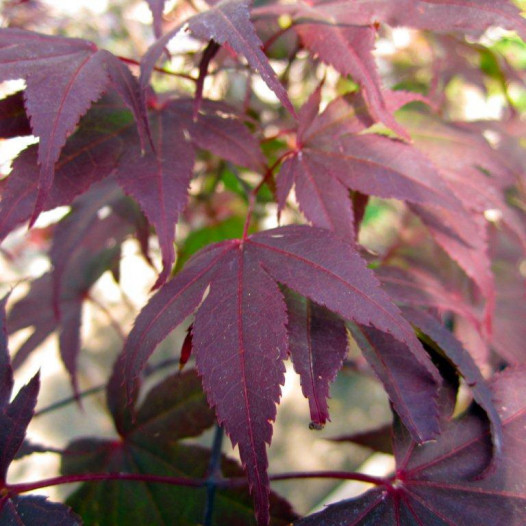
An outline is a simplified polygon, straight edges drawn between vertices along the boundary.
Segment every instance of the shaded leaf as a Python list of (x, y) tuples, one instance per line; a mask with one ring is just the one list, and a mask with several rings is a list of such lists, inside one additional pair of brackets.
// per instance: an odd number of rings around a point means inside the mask
[(371, 327), (361, 327), (355, 324), (348, 324), (349, 329), (365, 358), (383, 385), (396, 412), (403, 420), (411, 435), (423, 440), (427, 437), (435, 436), (439, 434), (437, 404), (437, 382), (435, 377), (424, 365), (428, 359), (427, 355), (423, 349), (417, 353), (402, 342), (398, 341), (390, 335)]
[(26, 136), (32, 133), (29, 119), (25, 113), (24, 104), (23, 92), (18, 92), (1, 100), (0, 101), (0, 138), (11, 138), (19, 136)]
[(295, 370), (300, 376), (303, 395), (309, 400), (311, 419), (311, 427), (318, 429), (323, 427), (329, 418), (329, 411), (327, 401), (329, 394), (329, 386), (334, 380), (341, 367), (347, 351), (347, 334), (343, 321), (326, 309), (287, 290), (285, 296), (287, 307), (288, 316), (289, 350)]
[(523, 398), (516, 395), (526, 389), (526, 376), (524, 368), (518, 368), (497, 376), (490, 386), (504, 428), (503, 456), (493, 472), (482, 479), (475, 477), (488, 463), (491, 456), (491, 440), (486, 426), (478, 414), (469, 414), (458, 420), (444, 420), (442, 433), (436, 442), (418, 446), (413, 442), (405, 428), (398, 422), (395, 427), (394, 448), (396, 463), (396, 473), (393, 479), (386, 479), (385, 483), (355, 499), (345, 500), (330, 506), (323, 511), (295, 522), (298, 526), (311, 525), (359, 525), (438, 524), (503, 524), (517, 526), (524, 523), (526, 516), (526, 485), (522, 475), (525, 462), (523, 451), (523, 431), (526, 413)]
[[(82, 306), (90, 288), (106, 270), (113, 268), (115, 261), (120, 259), (120, 244), (134, 230), (129, 221), (114, 213), (103, 219), (98, 218), (96, 209), (92, 209), (90, 213), (98, 219), (92, 217), (81, 240), (69, 245), (69, 251), (63, 253), (60, 246), (53, 251), (52, 256), (56, 259), (64, 258), (64, 265), (59, 265), (60, 273), (57, 279), (50, 272), (32, 281), (28, 294), (17, 302), (10, 311), (8, 318), (8, 327), (10, 334), (27, 327), (33, 327), (33, 332), (19, 348), (12, 363), (16, 368), (55, 330), (59, 330), (59, 342), (61, 357), (70, 375), (73, 387), (76, 392), (76, 372), (78, 355), (80, 348), (80, 333)], [(59, 228), (59, 239), (68, 239), (69, 233), (77, 230), (76, 219), (72, 213)], [(98, 207), (98, 187), (88, 194), (83, 199), (96, 198)], [(57, 307), (61, 318), (56, 317)], [(85, 224), (78, 228), (86, 228)]]
[[(108, 95), (95, 105), (81, 121), (78, 130), (69, 138), (55, 167), (55, 175), (49, 195), (44, 205), (44, 210), (70, 204), (76, 196), (86, 191), (94, 183), (109, 175), (117, 166), (118, 161), (123, 152), (125, 141), (121, 138), (127, 130), (133, 126), (133, 120), (129, 111), (113, 98)], [(38, 193), (39, 171), (37, 157), (38, 146), (34, 145), (22, 152), (13, 163), (13, 169), (3, 189), (0, 205), (0, 239), (4, 238), (18, 225), (29, 219), (34, 209)]]
[[(211, 452), (198, 446), (178, 444), (180, 439), (198, 435), (215, 423), (215, 417), (208, 405), (195, 370), (171, 375), (152, 388), (137, 411), (133, 421), (128, 419), (125, 430), (119, 412), (122, 405), (124, 388), (117, 379), (122, 376), (118, 361), (108, 389), (108, 401), (121, 437), (118, 441), (89, 438), (75, 440), (67, 448), (62, 457), (62, 470), (63, 474), (119, 472), (177, 477), (206, 478)], [(137, 481), (104, 481), (93, 484), (85, 483), (68, 499), (68, 503), (81, 515), (86, 523), (108, 524), (135, 522), (156, 525), (172, 524), (192, 526), (202, 522), (206, 499), (206, 487), (189, 487)], [(217, 490), (212, 524), (255, 524), (252, 503), (247, 490)], [(272, 494), (271, 501), (272, 525), (287, 525), (295, 516), (285, 501)], [(223, 476), (242, 477), (244, 472), (235, 462), (222, 457), (221, 464)]]
[(72, 512), (70, 508), (62, 504), (48, 501), (45, 497), (39, 496), (16, 496), (9, 498), (0, 498), (0, 523), (9, 526), (46, 526), (52, 524), (55, 526), (81, 526), (82, 522), (78, 516)]
[(18, 29), (0, 29), (0, 80), (25, 78), (27, 86), (24, 93), (26, 110), (30, 118), (33, 134), (39, 137), (38, 160), (40, 167), (38, 193), (32, 218), (33, 222), (42, 210), (52, 185), (55, 165), (68, 136), (72, 133), (80, 118), (111, 84), (119, 93), (125, 103), (134, 112), (142, 137), (146, 137), (148, 127), (145, 113), (142, 109), (137, 84), (127, 67), (108, 51), (98, 49), (93, 43), (83, 40), (49, 36)]
[(416, 326), (436, 344), (448, 360), (452, 362), (471, 390), (475, 400), (487, 414), (491, 427), (494, 455), (491, 466), (493, 467), (501, 461), (503, 436), (502, 423), (493, 401), (492, 395), (483, 376), (470, 355), (453, 335), (434, 318), (423, 310), (405, 308), (403, 312), (405, 317)]

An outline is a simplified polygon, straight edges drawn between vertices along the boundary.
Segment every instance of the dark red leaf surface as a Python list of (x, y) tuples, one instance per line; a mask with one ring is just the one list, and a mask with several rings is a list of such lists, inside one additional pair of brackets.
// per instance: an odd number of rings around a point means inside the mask
[[(12, 401), (10, 401), (14, 381), (7, 342), (6, 321), (6, 314), (5, 309), (7, 296), (0, 301), (0, 379), (2, 383), (0, 387), (0, 483), (5, 483), (7, 471), (10, 463), (15, 457), (24, 440), (27, 427), (33, 415), (40, 385), (39, 374), (35, 375), (28, 384), (22, 387)], [(3, 505), (3, 499), (0, 499), (0, 511)]]
[(463, 209), (432, 163), (411, 145), (381, 135), (360, 133), (374, 122), (366, 113), (359, 97), (339, 98), (332, 102), (322, 114), (313, 119), (314, 108), (319, 105), (320, 95), (318, 89), (307, 102), (305, 110), (300, 111), (300, 120), (295, 149), (283, 164), (277, 180), (279, 204), (282, 209), (291, 186), (295, 185), (296, 196), (301, 210), (315, 225), (333, 230), (349, 241), (354, 239), (354, 223), (351, 203), (346, 194), (346, 189), (356, 190), (366, 195), (396, 198), (423, 205), (449, 209), (461, 214)]
[(452, 362), (471, 390), (474, 400), (485, 410), (491, 425), (491, 430), (494, 449), (494, 454), (491, 466), (495, 467), (501, 460), (503, 436), (502, 423), (494, 404), (492, 394), (489, 389), (486, 382), (471, 356), (457, 339), (436, 319), (424, 311), (412, 308), (404, 308), (403, 312), (405, 317), (416, 326), (435, 343), (448, 359)]
[(491, 456), (491, 439), (486, 426), (480, 416), (471, 413), (458, 420), (444, 420), (442, 433), (436, 442), (418, 446), (413, 441), (405, 428), (399, 423), (395, 426), (394, 449), (397, 467), (395, 478), (357, 498), (339, 502), (319, 513), (295, 522), (299, 526), (403, 525), (500, 524), (514, 526), (522, 525), (526, 519), (526, 485), (523, 474), (525, 468), (524, 445), (525, 406), (524, 399), (520, 394), (526, 389), (526, 379), (524, 367), (499, 374), (491, 384), (491, 389), (496, 406), (503, 423), (504, 437), (502, 459), (488, 476), (481, 479), (476, 477), (488, 463)]
[(78, 516), (74, 513), (65, 505), (48, 501), (45, 497), (39, 496), (32, 496), (24, 497), (17, 496), (10, 498), (6, 498), (0, 499), (0, 523), (11, 526), (45, 526), (49, 525), (58, 526), (81, 526), (82, 522)]
[[(81, 121), (79, 128), (68, 140), (55, 167), (55, 175), (50, 193), (44, 205), (44, 210), (70, 204), (76, 196), (84, 192), (94, 183), (106, 177), (115, 169), (124, 149), (125, 141), (123, 137), (129, 129), (133, 127), (133, 120), (130, 113), (113, 97), (107, 96), (95, 105)], [(0, 240), (6, 237), (13, 228), (28, 220), (33, 212), (38, 194), (39, 171), (37, 157), (37, 146), (31, 146), (20, 154), (14, 162), (12, 172), (7, 179), (2, 195), (3, 199), (0, 203)]]
[(361, 327), (355, 324), (348, 324), (351, 333), (367, 361), (383, 385), (395, 410), (413, 436), (423, 440), (427, 437), (437, 436), (439, 432), (437, 403), (438, 398), (436, 377), (424, 365), (429, 358), (423, 349), (415, 351), (404, 343), (395, 339), (391, 335), (371, 327)]
[(9, 96), (4, 99), (0, 100), (0, 138), (8, 138), (31, 135), (32, 132), (29, 120), (25, 113), (23, 92), (18, 92)]
[(293, 19), (294, 28), (300, 37), (303, 44), (323, 61), (331, 65), (344, 76), (351, 75), (356, 82), (362, 87), (370, 111), (376, 120), (382, 122), (402, 137), (409, 139), (409, 135), (405, 129), (396, 122), (388, 108), (382, 92), (380, 79), (372, 52), (374, 48), (376, 32), (372, 26), (358, 26), (353, 20), (352, 10), (349, 16), (341, 16), (336, 19), (331, 12), (329, 4), (310, 5), (300, 2)]
[[(377, 327), (407, 345), (436, 390), (440, 378), (409, 326), (379, 287), (372, 273), (354, 250), (328, 231), (304, 226), (289, 226), (255, 234), (244, 241), (234, 240), (210, 246), (193, 257), (179, 274), (156, 294), (139, 315), (123, 351), (128, 390), (131, 396), (136, 388), (135, 380), (157, 344), (199, 306), (193, 328), (193, 347), (199, 372), (209, 400), (234, 445), (239, 445), (242, 462), (246, 469), (254, 498), (259, 522), (266, 525), (268, 518), (268, 483), (265, 445), (270, 442), (284, 371), (283, 360), (287, 354), (286, 310), (283, 298), (275, 280), (349, 320)], [(420, 441), (433, 438), (437, 432), (433, 419), (428, 416), (425, 427), (411, 426)], [(330, 382), (333, 370), (325, 381)]]
[(147, 120), (140, 101), (139, 91), (135, 80), (126, 66), (108, 51), (98, 49), (93, 43), (82, 40), (49, 36), (17, 29), (0, 29), (0, 80), (24, 78), (27, 85), (24, 93), (26, 110), (30, 118), (33, 134), (39, 137), (38, 158), (40, 169), (38, 192), (33, 217), (33, 221), (43, 208), (52, 185), (55, 165), (68, 136), (73, 132), (78, 121), (110, 85), (117, 90), (125, 103), (135, 115), (142, 137), (147, 136)]
[[(294, 110), (285, 89), (277, 78), (261, 48), (263, 44), (256, 33), (251, 21), (249, 12), (250, 0), (223, 0), (216, 3), (207, 10), (192, 17), (186, 21), (189, 30), (197, 37), (206, 41), (211, 39), (221, 45), (228, 44), (236, 53), (245, 57), (250, 67), (258, 72), (269, 87), (276, 95), (283, 105), (294, 115)], [(141, 85), (146, 88), (155, 63), (161, 55), (167, 43), (182, 29), (180, 25), (166, 34), (151, 47), (143, 58), (142, 62)]]
[(342, 365), (348, 346), (346, 330), (343, 321), (326, 309), (289, 291), (285, 294), (288, 316), (289, 350), (295, 371), (299, 374), (303, 393), (309, 402), (311, 421), (310, 428), (321, 429), (329, 418), (329, 410), (327, 402), (330, 384), (335, 378)]

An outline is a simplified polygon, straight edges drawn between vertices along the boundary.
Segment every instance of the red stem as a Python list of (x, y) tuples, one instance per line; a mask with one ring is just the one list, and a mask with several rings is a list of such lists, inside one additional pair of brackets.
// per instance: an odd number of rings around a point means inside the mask
[(360, 473), (352, 472), (328, 471), (320, 471), (318, 472), (307, 472), (287, 473), (271, 475), (269, 477), (270, 481), (290, 480), (295, 479), (318, 478), (323, 478), (343, 480), (353, 480), (373, 484), (379, 486), (390, 486), (389, 480), (384, 478), (372, 476)]
[(172, 477), (143, 474), (123, 473), (88, 473), (84, 474), (59, 476), (28, 483), (12, 484), (13, 485), (6, 484), (6, 489), (10, 492), (18, 494), (32, 491), (52, 486), (81, 482), (87, 482), (113, 480), (119, 480), (138, 481), (192, 487), (203, 487), (206, 481), (201, 479), (197, 479), (181, 477)]
[[(88, 473), (83, 474), (59, 476), (32, 482), (15, 484), (6, 484), (5, 488), (8, 493), (17, 494), (25, 493), (52, 486), (82, 482), (91, 482), (117, 480), (146, 482), (200, 488), (206, 486), (208, 480), (183, 477), (175, 477), (130, 473)], [(271, 475), (269, 477), (270, 481), (278, 481), (313, 478), (347, 480), (353, 480), (381, 486), (392, 487), (389, 479), (382, 478), (354, 472), (325, 471), (317, 472), (294, 472)], [(217, 481), (217, 487), (232, 488), (248, 485), (248, 481), (244, 478), (240, 477), (221, 481)]]

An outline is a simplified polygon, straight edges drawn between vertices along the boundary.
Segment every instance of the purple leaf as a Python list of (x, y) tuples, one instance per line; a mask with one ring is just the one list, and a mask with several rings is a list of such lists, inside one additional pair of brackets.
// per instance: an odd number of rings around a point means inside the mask
[(485, 411), (490, 421), (494, 448), (494, 454), (492, 465), (498, 464), (501, 460), (503, 436), (502, 423), (493, 401), (491, 393), (481, 373), (470, 354), (465, 350), (460, 342), (444, 327), (434, 318), (423, 310), (405, 308), (403, 312), (405, 317), (431, 339), (454, 365), (465, 380), (472, 391), (474, 399)]
[[(86, 191), (92, 184), (109, 175), (116, 167), (123, 150), (124, 142), (122, 138), (133, 125), (133, 121), (127, 110), (113, 97), (105, 97), (83, 118), (77, 131), (68, 141), (55, 168), (55, 175), (50, 193), (44, 205), (44, 210), (70, 204), (76, 196)], [(13, 164), (13, 169), (3, 190), (3, 198), (0, 204), (0, 238), (1, 240), (15, 227), (29, 219), (34, 209), (38, 193), (38, 183), (37, 146), (32, 146), (19, 155)]]
[(201, 301), (212, 276), (220, 265), (221, 261), (229, 252), (230, 246), (214, 245), (198, 253), (190, 259), (184, 269), (173, 279), (159, 290), (137, 317), (132, 330), (129, 335), (123, 350), (128, 401), (130, 403), (136, 390), (136, 381), (147, 360), (158, 344), (167, 337), (169, 333), (193, 313)]
[(23, 386), (10, 404), (4, 405), (0, 410), (0, 481), (5, 483), (7, 471), (10, 463), (15, 457), (24, 440), (27, 427), (33, 416), (40, 385), (39, 374), (38, 372), (30, 381), (27, 385)]
[(164, 8), (165, 2), (167, 0), (146, 0), (151, 11), (153, 19), (153, 24), (155, 37), (159, 39), (162, 34), (162, 16)]
[(117, 178), (126, 193), (130, 195), (138, 202), (148, 219), (155, 227), (162, 253), (163, 269), (154, 287), (160, 286), (168, 277), (175, 259), (174, 240), (175, 226), (180, 213), (186, 204), (188, 187), (191, 179), (194, 161), (194, 151), (191, 144), (186, 141), (183, 124), (168, 111), (157, 112), (151, 122), (152, 137), (155, 147), (155, 152), (149, 152), (144, 155), (135, 147), (130, 148), (121, 158), (117, 172)]
[(369, 327), (361, 327), (355, 324), (348, 324), (349, 329), (365, 358), (383, 385), (396, 412), (401, 418), (413, 437), (417, 437), (421, 440), (438, 435), (440, 430), (438, 426), (437, 395), (437, 380), (423, 364), (429, 359), (423, 349), (417, 354), (404, 343), (396, 340), (390, 335)]
[(126, 104), (134, 112), (142, 137), (146, 136), (148, 127), (145, 114), (140, 103), (139, 92), (134, 78), (126, 66), (110, 53), (104, 50), (98, 50), (94, 43), (82, 40), (48, 36), (18, 29), (0, 29), (0, 80), (25, 78), (27, 86), (24, 95), (33, 133), (40, 138), (38, 149), (38, 162), (40, 166), (38, 193), (32, 218), (33, 222), (43, 208), (52, 185), (56, 163), (67, 138), (74, 130), (80, 118), (112, 83)]
[[(77, 218), (74, 212), (58, 228), (60, 237), (68, 247), (68, 241), (71, 237), (70, 233), (84, 229), (88, 230), (80, 241), (66, 252), (61, 252), (62, 246), (55, 245), (52, 256), (58, 263), (60, 274), (54, 279), (50, 273), (44, 275), (32, 282), (29, 293), (15, 304), (9, 313), (8, 320), (9, 333), (13, 333), (27, 327), (34, 327), (33, 332), (18, 350), (13, 361), (13, 366), (18, 367), (39, 344), (53, 331), (58, 330), (61, 357), (70, 375), (75, 392), (77, 391), (76, 380), (77, 359), (80, 348), (80, 333), (82, 304), (92, 286), (105, 271), (113, 267), (115, 260), (120, 258), (120, 244), (133, 231), (129, 221), (114, 213), (103, 219), (99, 219), (86, 226), (84, 217)], [(98, 193), (93, 191), (82, 197), (86, 200)], [(58, 309), (61, 315), (59, 320), (55, 314)], [(83, 224), (76, 225), (77, 219)], [(92, 214), (96, 214), (96, 210), (91, 210)]]
[(271, 443), (272, 427), (284, 380), (285, 368), (283, 362), (287, 352), (286, 308), (278, 287), (258, 263), (245, 257), (242, 250), (237, 250), (223, 262), (223, 272), (215, 275), (209, 293), (194, 319), (193, 342), (198, 370), (210, 404), (215, 408), (219, 423), (223, 425), (234, 446), (238, 445), (242, 463), (246, 470), (259, 524), (267, 524), (269, 520), (269, 482), (267, 472), (268, 463), (265, 445)]
[(0, 408), (3, 408), (8, 405), (12, 392), (14, 382), (7, 339), (6, 316), (6, 303), (9, 296), (5, 296), (0, 302)]
[[(239, 55), (245, 56), (250, 67), (258, 72), (271, 90), (275, 93), (283, 105), (294, 115), (295, 113), (286, 91), (277, 78), (261, 48), (263, 44), (256, 33), (250, 19), (250, 14), (249, 10), (250, 0), (222, 0), (209, 9), (192, 17), (186, 22), (190, 31), (197, 37), (206, 41), (212, 39), (220, 45), (227, 44)], [(145, 89), (156, 62), (166, 45), (180, 31), (181, 25), (166, 34), (151, 47), (143, 58), (141, 72), (141, 86)]]
[(4, 99), (0, 100), (0, 138), (11, 138), (19, 136), (26, 136), (32, 134), (30, 123), (28, 118), (25, 113), (24, 104), (23, 92), (18, 92), (9, 96)]
[(467, 319), (473, 326), (478, 327), (480, 323), (474, 309), (459, 292), (448, 287), (435, 276), (414, 267), (409, 270), (403, 270), (399, 268), (386, 266), (378, 268), (375, 272), (381, 281), (383, 286), (391, 298), (398, 303), (409, 306), (422, 306), (435, 308), (442, 312), (452, 311)]
[(395, 121), (385, 102), (382, 92), (380, 79), (372, 52), (374, 48), (376, 32), (372, 26), (358, 26), (353, 24), (352, 16), (335, 19), (325, 4), (318, 6), (307, 6), (303, 4), (294, 15), (294, 27), (304, 45), (312, 52), (319, 56), (321, 60), (331, 65), (344, 76), (351, 75), (355, 81), (359, 83), (363, 90), (370, 111), (375, 119), (382, 122), (402, 137), (410, 139), (409, 135), (405, 129)]
[(403, 524), (502, 524), (520, 526), (526, 519), (526, 485), (523, 475), (526, 463), (523, 453), (523, 432), (526, 421), (526, 414), (523, 397), (516, 395), (526, 390), (526, 376), (524, 367), (498, 374), (491, 384), (491, 389), (503, 426), (503, 457), (492, 472), (482, 479), (475, 476), (487, 465), (491, 455), (491, 440), (486, 426), (478, 414), (469, 414), (458, 420), (450, 420), (445, 414), (442, 433), (435, 442), (418, 446), (399, 422), (395, 427), (394, 448), (396, 463), (396, 473), (392, 479), (386, 479), (385, 483), (355, 499), (345, 500), (330, 506), (321, 512), (297, 521), (296, 526), (332, 525), (336, 524), (374, 526), (379, 525), (392, 526)]
[(327, 401), (329, 397), (329, 387), (341, 367), (347, 351), (347, 336), (344, 322), (329, 311), (287, 290), (285, 297), (287, 305), (288, 316), (289, 350), (295, 370), (300, 376), (303, 395), (309, 400), (311, 419), (311, 427), (318, 429), (322, 428), (329, 419), (329, 411)]
[(526, 23), (521, 17), (518, 8), (509, 0), (442, 0), (398, 0), (394, 2), (390, 0), (356, 0), (350, 4), (344, 0), (338, 0), (330, 1), (318, 0), (314, 3), (321, 5), (336, 20), (346, 19), (357, 25), (369, 25), (379, 21), (394, 26), (403, 26), (442, 32), (456, 31), (480, 33), (491, 26), (500, 26), (506, 29), (516, 30), (523, 39), (526, 34)]
[(81, 526), (83, 521), (68, 507), (62, 504), (48, 501), (45, 497), (39, 496), (15, 496), (0, 498), (0, 523), (11, 526), (44, 526), (53, 524), (53, 526)]
[(297, 147), (285, 161), (277, 177), (278, 205), (282, 209), (293, 181), (295, 185), (296, 195), (301, 211), (314, 225), (334, 231), (348, 241), (354, 240), (355, 232), (353, 210), (345, 189), (355, 190), (367, 195), (402, 199), (414, 203), (448, 209), (463, 214), (463, 209), (432, 163), (413, 146), (376, 134), (359, 134), (374, 122), (367, 113), (359, 97), (339, 98), (332, 102), (320, 116), (312, 117), (319, 103), (319, 93), (314, 92), (300, 113), (297, 136)]
[[(123, 349), (126, 383), (130, 401), (136, 388), (136, 380), (146, 361), (160, 341), (197, 309), (193, 330), (193, 350), (208, 399), (234, 444), (239, 444), (242, 463), (246, 467), (260, 523), (265, 525), (268, 514), (268, 484), (265, 443), (269, 443), (284, 370), (282, 362), (287, 352), (286, 313), (283, 298), (274, 280), (285, 285), (315, 302), (350, 320), (374, 326), (406, 344), (437, 390), (440, 379), (438, 373), (425, 353), (409, 325), (379, 286), (377, 280), (353, 248), (328, 231), (304, 226), (289, 226), (255, 234), (242, 241), (234, 240), (212, 245), (195, 255), (181, 272), (157, 293), (139, 315)], [(412, 426), (419, 441), (433, 438), (436, 430), (430, 415), (424, 427)]]

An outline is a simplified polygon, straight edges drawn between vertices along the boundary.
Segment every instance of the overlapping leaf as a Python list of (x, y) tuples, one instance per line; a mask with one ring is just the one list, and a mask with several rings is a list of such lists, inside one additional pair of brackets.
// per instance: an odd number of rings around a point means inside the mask
[(29, 120), (26, 115), (24, 107), (24, 101), (22, 91), (9, 96), (4, 99), (0, 100), (0, 138), (10, 138), (20, 136), (26, 136), (31, 134), (31, 128)]
[[(171, 331), (198, 308), (193, 328), (193, 351), (208, 399), (234, 445), (238, 445), (254, 498), (259, 522), (266, 525), (268, 517), (268, 487), (266, 445), (271, 440), (272, 426), (284, 376), (283, 360), (287, 352), (287, 315), (284, 300), (276, 282), (281, 283), (343, 317), (367, 325), (372, 325), (405, 343), (411, 351), (420, 374), (425, 374), (436, 391), (438, 376), (411, 329), (379, 287), (372, 273), (350, 246), (328, 231), (303, 226), (290, 226), (255, 234), (242, 241), (234, 240), (212, 245), (195, 255), (175, 278), (157, 293), (139, 315), (123, 351), (123, 357), (129, 394), (133, 397), (135, 381), (146, 361), (157, 345)], [(429, 414), (425, 426), (412, 426), (419, 441), (432, 438), (437, 430)], [(335, 372), (330, 367), (324, 383), (328, 384)], [(432, 412), (432, 397), (428, 409)]]
[[(13, 361), (14, 366), (18, 367), (36, 347), (55, 330), (59, 330), (59, 342), (62, 359), (71, 377), (74, 389), (76, 390), (76, 367), (80, 344), (80, 333), (82, 305), (90, 288), (106, 270), (112, 269), (120, 257), (120, 246), (123, 240), (134, 231), (134, 226), (129, 217), (124, 217), (114, 212), (102, 219), (97, 215), (101, 205), (116, 206), (124, 198), (114, 183), (109, 189), (107, 184), (94, 188), (82, 197), (77, 217), (75, 206), (73, 213), (57, 226), (57, 238), (51, 254), (55, 267), (53, 273), (47, 273), (32, 282), (29, 293), (15, 304), (9, 313), (8, 324), (9, 332), (13, 333), (27, 327), (32, 327), (33, 331), (27, 339), (19, 348)], [(79, 231), (83, 232), (80, 240), (75, 236)]]
[(503, 458), (485, 478), (477, 477), (491, 457), (490, 437), (486, 426), (477, 414), (470, 414), (458, 420), (448, 420), (448, 415), (444, 415), (443, 431), (436, 442), (417, 446), (400, 423), (395, 426), (394, 449), (397, 467), (395, 476), (382, 485), (355, 499), (342, 501), (329, 507), (323, 511), (296, 522), (298, 526), (345, 524), (349, 525), (360, 525), (467, 524), (504, 524), (512, 526), (520, 526), (526, 519), (526, 485), (522, 475), (525, 462), (523, 451), (523, 432), (526, 414), (523, 397), (517, 395), (526, 389), (525, 371), (523, 367), (498, 375), (490, 386), (503, 426)]
[(515, 233), (525, 247), (526, 237), (522, 218), (518, 212), (507, 204), (504, 196), (503, 189), (515, 183), (517, 179), (514, 164), (492, 148), (481, 134), (475, 133), (469, 127), (454, 123), (446, 123), (423, 113), (405, 112), (401, 116), (401, 120), (406, 123), (417, 146), (432, 160), (467, 210), (480, 214), (487, 210), (494, 210), (502, 216), (502, 222)]
[(61, 504), (49, 502), (43, 497), (32, 496), (28, 497), (21, 497), (6, 490), (6, 476), (10, 464), (15, 458), (24, 441), (28, 425), (33, 416), (40, 385), (38, 372), (29, 383), (21, 388), (12, 401), (10, 401), (14, 382), (7, 341), (5, 305), (7, 298), (3, 298), (0, 303), (0, 454), (0, 524), (16, 524), (32, 526), (37, 523), (51, 523), (63, 526), (81, 526), (78, 518), (69, 508)]
[[(402, 0), (395, 2), (388, 0), (357, 0), (350, 3), (344, 0), (314, 0), (313, 4), (321, 11), (328, 14), (336, 21), (343, 21), (361, 26), (368, 26), (378, 22), (383, 22), (393, 26), (411, 27), (441, 32), (455, 31), (480, 33), (491, 26), (499, 26), (507, 29), (516, 30), (523, 39), (526, 34), (526, 23), (520, 15), (519, 9), (509, 0), (480, 0), (476, 2), (469, 0), (456, 0), (452, 1), (436, 0)], [(264, 7), (258, 10), (258, 14), (273, 13), (290, 12), (290, 6), (272, 6), (268, 8)], [(310, 6), (307, 4), (306, 9), (307, 14)]]
[(416, 326), (438, 346), (439, 350), (455, 367), (465, 380), (472, 391), (474, 399), (486, 413), (490, 422), (494, 453), (491, 466), (495, 467), (501, 461), (503, 436), (502, 423), (493, 402), (491, 393), (484, 378), (470, 355), (456, 338), (435, 319), (425, 311), (406, 307), (403, 311), (406, 318)]
[(293, 183), (301, 210), (314, 224), (337, 232), (346, 239), (352, 239), (354, 235), (351, 204), (346, 195), (346, 189), (356, 190), (364, 194), (402, 199), (410, 202), (462, 212), (460, 202), (453, 196), (433, 164), (423, 155), (410, 145), (375, 134), (360, 134), (373, 120), (366, 114), (360, 100), (354, 97), (338, 98), (320, 115), (312, 120), (312, 115), (317, 113), (320, 97), (319, 88), (313, 94), (300, 113), (300, 122), (296, 139), (297, 147), (285, 161), (278, 176), (278, 201), (282, 208)]
[(107, 50), (99, 50), (93, 43), (82, 40), (49, 36), (17, 29), (0, 29), (0, 80), (24, 78), (27, 86), (24, 93), (26, 109), (30, 118), (33, 134), (39, 137), (38, 162), (40, 169), (37, 198), (32, 220), (42, 211), (53, 182), (54, 168), (68, 136), (73, 132), (78, 121), (110, 85), (116, 89), (124, 102), (133, 112), (137, 121), (141, 137), (145, 138), (148, 133), (146, 115), (142, 106), (137, 83), (126, 66)]
[(345, 326), (342, 320), (327, 310), (306, 299), (288, 291), (285, 295), (288, 315), (289, 350), (295, 370), (300, 376), (303, 395), (309, 400), (311, 419), (310, 427), (317, 429), (323, 428), (329, 417), (327, 399), (329, 395), (329, 386), (341, 367), (347, 351), (347, 336)]
[[(198, 378), (194, 370), (169, 376), (150, 391), (132, 419), (130, 414), (124, 421), (121, 411), (125, 407), (120, 372), (117, 367), (108, 387), (108, 402), (120, 437), (119, 441), (88, 438), (75, 440), (67, 447), (62, 460), (62, 473), (67, 474), (100, 472), (143, 474), (173, 477), (206, 478), (211, 452), (199, 446), (181, 444), (179, 440), (199, 435), (216, 422), (213, 413), (209, 408)], [(172, 524), (192, 526), (203, 521), (207, 489), (148, 482), (103, 481), (93, 484), (84, 484), (68, 499), (68, 503), (79, 513), (87, 524), (94, 523), (105, 525), (120, 523), (135, 523), (157, 525)], [(254, 524), (252, 503), (247, 490), (218, 490), (215, 499), (213, 518), (213, 525), (231, 524), (236, 525)], [(283, 500), (273, 494), (271, 498), (272, 525), (287, 525), (294, 517), (292, 510)], [(237, 463), (222, 457), (221, 468), (224, 476), (243, 477), (243, 471)]]
[(352, 11), (349, 9), (349, 17), (338, 11), (338, 17), (332, 15), (330, 4), (322, 3), (316, 3), (312, 5), (299, 1), (292, 21), (294, 29), (300, 37), (303, 44), (323, 61), (331, 65), (344, 76), (351, 75), (356, 82), (362, 87), (371, 115), (378, 121), (383, 123), (404, 138), (409, 138), (408, 133), (397, 123), (387, 105), (382, 92), (380, 79), (372, 52), (375, 44), (376, 31), (372, 25), (362, 26), (356, 25)]
[[(238, 54), (245, 57), (250, 67), (258, 72), (269, 87), (288, 110), (294, 115), (294, 110), (291, 104), (286, 91), (277, 78), (261, 48), (263, 44), (256, 33), (250, 19), (249, 7), (252, 0), (223, 0), (215, 3), (207, 10), (192, 17), (186, 21), (188, 29), (197, 37), (207, 41), (211, 39), (220, 45), (227, 44)], [(141, 84), (143, 88), (147, 86), (156, 61), (159, 59), (167, 43), (181, 30), (182, 26), (178, 26), (164, 35), (149, 49), (142, 61)]]
[[(163, 270), (158, 279), (157, 286), (167, 279), (175, 258), (174, 247), (175, 224), (187, 200), (187, 192), (193, 169), (195, 154), (194, 145), (211, 151), (232, 162), (254, 169), (261, 169), (264, 161), (256, 140), (225, 104), (203, 101), (199, 117), (194, 121), (192, 101), (184, 98), (165, 103), (150, 112), (151, 130), (155, 151), (148, 149), (146, 153), (141, 152), (140, 139), (129, 113), (114, 97), (106, 97), (93, 107), (68, 142), (57, 164), (55, 178), (48, 198), (42, 207), (46, 209), (70, 203), (78, 194), (86, 191), (91, 184), (115, 172), (118, 184), (138, 202), (148, 219), (156, 228), (163, 257)], [(0, 207), (0, 237), (5, 237), (15, 226), (29, 218), (34, 208), (38, 193), (38, 172), (35, 145), (21, 154), (15, 161), (12, 174), (8, 177)]]

